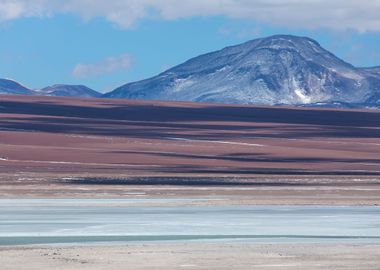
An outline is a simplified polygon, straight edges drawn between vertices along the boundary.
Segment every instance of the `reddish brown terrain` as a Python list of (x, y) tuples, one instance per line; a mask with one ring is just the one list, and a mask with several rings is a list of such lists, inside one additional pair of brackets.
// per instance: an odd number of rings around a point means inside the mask
[[(330, 194), (336, 194), (334, 201), (355, 199), (357, 203), (379, 203), (380, 191), (380, 111), (238, 106), (196, 103), (133, 101), (125, 100), (11, 96), (0, 96), (0, 193), (4, 196), (26, 195), (51, 196), (102, 194), (106, 196), (125, 195), (126, 189), (150, 195), (183, 193), (195, 195), (209, 194), (211, 190), (198, 187), (212, 186), (216, 195), (231, 195), (231, 190), (250, 199), (260, 198), (266, 202), (276, 203), (272, 199), (276, 195), (296, 200), (299, 193), (301, 202), (310, 200), (309, 196), (313, 195), (313, 202), (331, 201)], [(169, 188), (159, 192), (148, 187), (157, 186)], [(177, 187), (175, 192), (168, 187)]]

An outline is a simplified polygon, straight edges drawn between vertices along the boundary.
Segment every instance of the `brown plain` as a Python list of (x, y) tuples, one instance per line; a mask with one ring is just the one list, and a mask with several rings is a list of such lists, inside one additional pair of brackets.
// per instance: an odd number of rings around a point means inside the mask
[(97, 197), (101, 198), (128, 197), (218, 197), (213, 203), (246, 204), (314, 204), (375, 205), (380, 203), (380, 112), (373, 110), (351, 110), (248, 106), (195, 103), (42, 97), (2, 96), (0, 98), (0, 197)]

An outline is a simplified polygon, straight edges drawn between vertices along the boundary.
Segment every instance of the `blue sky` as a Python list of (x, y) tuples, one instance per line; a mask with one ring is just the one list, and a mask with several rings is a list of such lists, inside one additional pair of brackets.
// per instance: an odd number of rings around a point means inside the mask
[[(208, 4), (184, 1), (186, 7), (178, 8), (172, 0), (152, 2), (148, 0), (139, 2), (131, 0), (121, 1), (103, 1), (114, 7), (103, 8), (98, 0), (87, 2), (96, 4), (89, 12), (79, 4), (87, 0), (67, 1), (67, 6), (49, 5), (55, 1), (47, 2), (43, 0), (0, 0), (0, 78), (12, 78), (32, 88), (38, 88), (57, 83), (84, 84), (98, 91), (105, 92), (125, 83), (150, 77), (195, 56), (252, 39), (277, 34), (290, 34), (308, 36), (317, 40), (323, 46), (341, 58), (357, 66), (373, 66), (380, 65), (380, 17), (379, 13), (360, 15), (352, 1), (341, 1), (341, 6), (334, 7), (337, 11), (347, 9), (347, 15), (340, 15), (339, 20), (323, 16), (337, 16), (333, 14), (317, 13), (308, 17), (302, 15), (294, 16), (278, 11), (276, 5), (263, 5), (261, 13), (250, 12), (248, 17), (244, 12), (244, 6), (249, 2), (241, 0), (209, 0)], [(273, 15), (273, 21), (260, 15), (264, 12), (269, 16)], [(375, 5), (371, 8), (380, 7), (379, 1), (368, 1)], [(219, 8), (221, 3), (228, 6), (232, 11)], [(294, 12), (303, 12), (294, 8)], [(311, 8), (306, 5), (304, 9)]]

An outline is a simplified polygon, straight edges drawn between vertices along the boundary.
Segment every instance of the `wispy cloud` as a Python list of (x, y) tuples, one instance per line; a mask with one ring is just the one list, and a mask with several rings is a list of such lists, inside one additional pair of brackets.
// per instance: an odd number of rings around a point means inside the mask
[(0, 20), (9, 20), (21, 17), (40, 16), (47, 16), (57, 13), (67, 13), (76, 14), (86, 19), (97, 17), (104, 17), (109, 21), (125, 28), (131, 27), (136, 21), (149, 18), (169, 20), (198, 16), (225, 16), (233, 18), (246, 19), (293, 28), (305, 29), (324, 28), (338, 30), (350, 29), (360, 31), (380, 31), (380, 0), (367, 0), (363, 1), (351, 0), (244, 0), (117, 0), (0, 0)]
[(79, 63), (73, 68), (72, 75), (77, 78), (84, 78), (102, 75), (103, 74), (111, 73), (118, 70), (127, 70), (131, 68), (132, 64), (132, 57), (127, 54), (122, 54), (124, 55), (107, 57), (107, 58), (101, 61), (94, 63)]

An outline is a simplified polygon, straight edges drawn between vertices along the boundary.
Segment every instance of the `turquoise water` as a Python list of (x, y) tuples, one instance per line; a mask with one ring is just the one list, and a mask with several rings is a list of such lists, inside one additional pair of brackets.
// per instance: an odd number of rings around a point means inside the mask
[(36, 199), (22, 200), (13, 199), (9, 200), (0, 200), (0, 245), (35, 244), (74, 243), (165, 241), (214, 241), (237, 240), (268, 242), (314, 242), (335, 241), (356, 242), (360, 241), (371, 242), (380, 242), (380, 207), (293, 206), (141, 206), (139, 203), (181, 202), (181, 199), (140, 199), (126, 200), (68, 199)]

